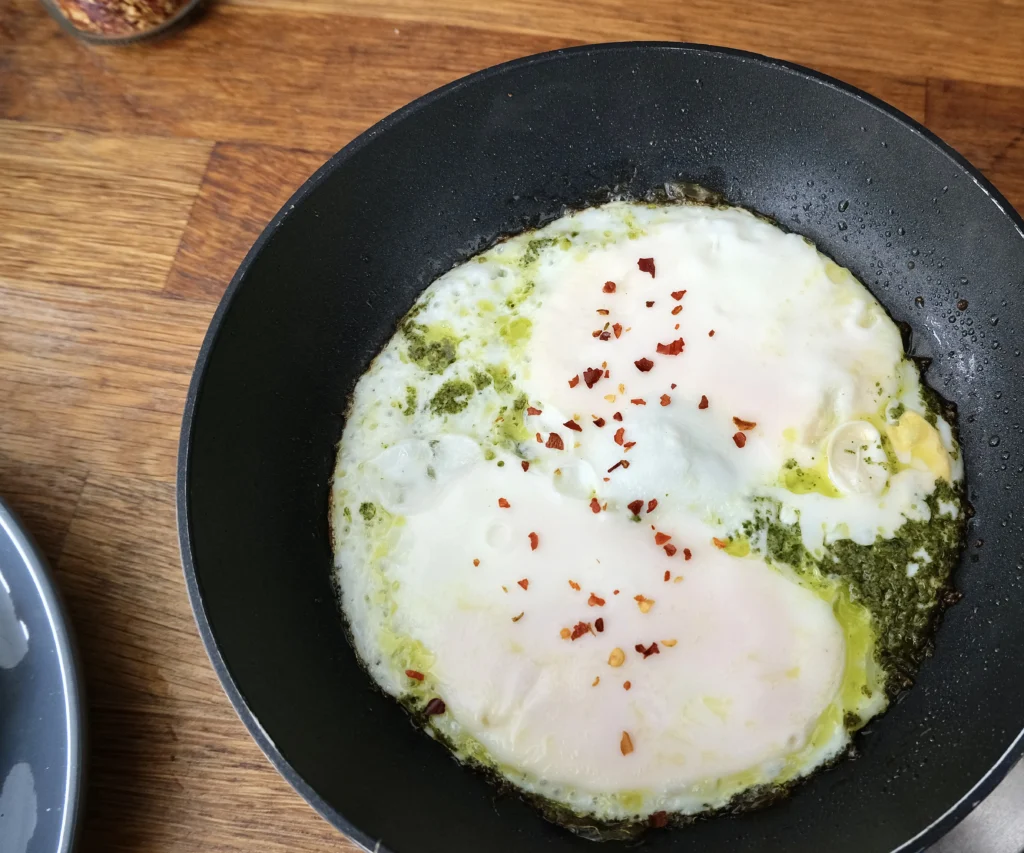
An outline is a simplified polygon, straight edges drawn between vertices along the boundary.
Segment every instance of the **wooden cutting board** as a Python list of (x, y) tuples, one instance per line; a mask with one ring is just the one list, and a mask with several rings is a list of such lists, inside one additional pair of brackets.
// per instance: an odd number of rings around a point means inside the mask
[(518, 56), (586, 42), (649, 39), (718, 43), (804, 63), (866, 89), (923, 122), (977, 164), (1020, 210), (1024, 203), (1024, 0), (864, 0), (860, 3), (698, 0), (506, 0), (484, 3), (477, 0), (235, 0), (213, 3), (201, 19), (171, 39), (123, 48), (90, 47), (66, 37), (35, 0), (4, 0), (0, 7), (0, 491), (26, 519), (57, 570), (79, 638), (86, 675), (92, 737), (84, 852), (355, 851), (285, 784), (251, 741), (217, 683), (192, 621), (180, 568), (175, 529), (174, 478), (179, 423), (189, 377), (205, 328), (232, 273), (261, 228), (304, 178), (355, 135), (413, 98), (465, 74)]

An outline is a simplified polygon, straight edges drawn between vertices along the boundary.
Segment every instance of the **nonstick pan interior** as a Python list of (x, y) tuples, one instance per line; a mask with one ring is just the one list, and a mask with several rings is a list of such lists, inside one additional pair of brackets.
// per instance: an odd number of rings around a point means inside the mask
[(331, 587), (328, 484), (348, 393), (419, 292), (439, 274), (496, 239), (617, 191), (639, 195), (668, 181), (695, 182), (801, 233), (861, 278), (896, 318), (912, 327), (912, 354), (933, 359), (926, 380), (958, 407), (973, 518), (956, 582), (964, 599), (947, 613), (916, 687), (858, 738), (859, 757), (822, 773), (771, 808), (647, 836), (650, 851), (825, 851), (860, 853), (923, 849), (983, 797), (1017, 754), (1024, 715), (1024, 610), (1020, 497), (1024, 456), (1020, 409), (1024, 388), (1020, 343), (1024, 247), (1021, 220), (975, 171), (913, 122), (861, 93), (793, 66), (735, 52), (672, 44), (628, 44), (582, 48), (525, 59), (466, 78), (409, 106), (358, 138), (311, 178), (268, 227), (232, 281), (202, 349), (186, 407), (179, 464), (179, 524), (186, 573), (200, 628), (227, 691), (253, 735), (286, 777), (328, 819), (369, 848), (400, 853), (563, 851), (594, 849), (454, 762), (444, 748), (413, 729), (400, 707), (372, 686), (346, 641)]

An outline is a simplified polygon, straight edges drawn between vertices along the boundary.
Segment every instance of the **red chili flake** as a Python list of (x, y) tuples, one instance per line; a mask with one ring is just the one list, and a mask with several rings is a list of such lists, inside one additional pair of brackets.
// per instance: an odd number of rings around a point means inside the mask
[(605, 599), (599, 597), (595, 594), (591, 593), (588, 601), (588, 605), (592, 607), (595, 606), (604, 606), (606, 602), (605, 603)]
[(668, 542), (672, 537), (668, 535), (661, 532), (656, 532), (655, 537), (655, 541), (657, 545), (661, 546)]
[(599, 333), (599, 340), (603, 341), (607, 341), (611, 339), (611, 333), (607, 331), (603, 331)]
[(593, 513), (597, 514), (601, 512), (601, 505), (596, 497), (591, 499), (590, 506)]
[(698, 408), (703, 410), (708, 408), (709, 404), (708, 399), (706, 395), (702, 395)]
[(732, 420), (738, 429), (742, 431), (748, 431), (753, 429), (757, 426), (756, 422), (748, 421), (734, 416)]
[(632, 685), (631, 686), (631, 681), (628, 680), (624, 682), (623, 686), (626, 691), (630, 690)]
[(628, 450), (632, 447), (636, 445), (636, 441), (630, 441), (632, 442), (627, 442), (622, 446), (624, 446), (624, 450), (628, 452)]
[(510, 508), (510, 503), (503, 497), (498, 498), (498, 506), (501, 508)]
[(653, 258), (640, 258), (638, 261), (638, 267), (641, 272), (647, 272), (655, 279), (655, 264)]
[(615, 443), (622, 447), (624, 440), (624, 427), (620, 427), (615, 433), (614, 438)]
[(592, 337), (594, 338), (598, 338), (602, 335), (602, 330), (596, 330), (592, 332)]
[(526, 472), (529, 470), (530, 463), (529, 462), (525, 460), (521, 462), (521, 466), (523, 471)]
[(659, 811), (650, 815), (649, 820), (650, 826), (654, 828), (663, 828), (667, 826), (668, 822), (668, 814), (664, 811)]
[(654, 301), (646, 301), (645, 303), (647, 308), (653, 307), (655, 303)]
[[(667, 582), (671, 579), (671, 574), (669, 570), (665, 570), (663, 578), (664, 581)], [(666, 546), (666, 552), (668, 548), (673, 548), (673, 554), (674, 552), (674, 546), (670, 545)]]
[(667, 344), (658, 343), (656, 349), (659, 354), (672, 355), (678, 355), (683, 351), (684, 345), (684, 340), (680, 338)]
[(685, 295), (687, 291), (685, 290), (675, 291), (671, 293), (672, 298), (678, 301)]
[(652, 512), (658, 505), (657, 499), (651, 499), (647, 505), (647, 513)]
[(580, 621), (573, 628), (570, 635), (571, 640), (575, 641), (575, 640), (591, 631), (591, 625), (592, 624)]
[(564, 450), (564, 442), (558, 434), (553, 432), (549, 436), (545, 446), (552, 449), (560, 450)]
[(663, 394), (660, 398), (661, 407), (668, 406), (671, 402), (671, 397), (667, 394)]
[(527, 590), (529, 585), (529, 580), (525, 578), (516, 583), (525, 590)]
[(480, 560), (477, 558), (473, 558), (473, 563), (474, 567), (478, 567), (480, 564)]
[(609, 369), (605, 369), (604, 374), (604, 378), (610, 378), (610, 371)]
[(596, 631), (600, 633), (604, 631), (604, 619), (600, 617), (595, 620), (594, 627)]
[(602, 289), (604, 293), (614, 293), (616, 290), (616, 286), (615, 282), (611, 281), (606, 281)]
[(683, 551), (684, 560), (690, 560), (692, 557), (692, 551), (688, 548), (684, 548)]
[(715, 329), (714, 331), (713, 329), (709, 331), (708, 336), (710, 337), (714, 337), (715, 333)]
[[(677, 547), (671, 544), (666, 544), (664, 547), (666, 554), (670, 557), (674, 556), (677, 552)], [(668, 580), (667, 576), (665, 580)], [(666, 571), (666, 576), (668, 573)]]
[(677, 386), (675, 382), (670, 385), (670, 389), (674, 390)]
[(580, 591), (581, 587), (578, 583), (572, 580), (569, 580), (568, 582), (571, 588), (575, 590), (576, 591)]
[(616, 323), (612, 325), (612, 330), (616, 339), (620, 338), (622, 331), (622, 327), (620, 323)]
[(607, 316), (611, 312), (607, 309), (597, 309), (597, 313), (600, 315)]
[(671, 314), (673, 315), (677, 315), (681, 312), (682, 308), (682, 306), (681, 305), (677, 305), (672, 309)]
[(674, 330), (678, 330), (680, 328), (680, 324), (678, 323), (677, 322), (674, 326)]
[(623, 419), (623, 415), (619, 412), (617, 412), (613, 414), (613, 419), (621, 422)]
[(573, 431), (582, 432), (582, 426), (575, 421), (569, 420), (562, 425)]
[(638, 405), (646, 405), (646, 401), (642, 398), (634, 398), (630, 400), (631, 404)]
[(635, 365), (640, 372), (649, 372), (654, 366), (654, 362), (646, 358), (642, 358), (634, 362)]
[(606, 422), (604, 418), (598, 418), (593, 421), (593, 425), (599, 428), (603, 427)]
[(741, 432), (736, 432), (733, 437), (733, 440), (737, 447), (740, 448), (744, 447), (746, 443), (746, 438), (745, 434)]
[(534, 416), (542, 414), (542, 410), (538, 409), (531, 406), (527, 408), (527, 415)]
[(579, 381), (579, 374), (568, 380), (569, 387), (574, 388), (578, 385)]
[(642, 644), (636, 644), (635, 649), (637, 652), (642, 654), (644, 659), (645, 659), (654, 654), (660, 654), (660, 650), (656, 642), (652, 642), (646, 649)]
[(539, 536), (534, 532), (532, 532), (528, 535), (531, 547), (531, 550), (536, 550), (538, 546), (539, 542)]
[(512, 621), (515, 623), (521, 620), (525, 614), (525, 611), (522, 612), (516, 616), (512, 617)]
[(643, 499), (637, 499), (627, 504), (627, 507), (633, 515), (639, 515), (640, 512), (643, 506)]
[(405, 672), (406, 676), (412, 679), (423, 682), (424, 678), (424, 675), (418, 671), (407, 669)]
[(587, 368), (583, 374), (584, 380), (588, 388), (592, 388), (602, 377), (604, 372), (599, 368)]
[(446, 709), (446, 706), (443, 700), (435, 697), (426, 705), (424, 711), (427, 716), (439, 715), (444, 713)]
[(715, 546), (720, 549), (724, 549), (729, 545), (728, 541), (713, 537), (712, 541)]

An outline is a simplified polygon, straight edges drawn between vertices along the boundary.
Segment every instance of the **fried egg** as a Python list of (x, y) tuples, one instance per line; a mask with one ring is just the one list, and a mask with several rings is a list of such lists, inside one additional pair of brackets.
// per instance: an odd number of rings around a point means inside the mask
[(340, 600), (356, 651), (377, 685), (400, 700), (461, 759), (479, 765), (569, 815), (605, 821), (654, 821), (734, 806), (753, 791), (784, 786), (844, 753), (854, 731), (885, 709), (890, 691), (906, 684), (920, 661), (960, 544), (962, 465), (954, 431), (904, 352), (898, 328), (864, 286), (805, 239), (738, 208), (617, 202), (565, 216), (544, 228), (510, 239), (449, 271), (429, 287), (354, 389), (332, 486), (332, 523)]

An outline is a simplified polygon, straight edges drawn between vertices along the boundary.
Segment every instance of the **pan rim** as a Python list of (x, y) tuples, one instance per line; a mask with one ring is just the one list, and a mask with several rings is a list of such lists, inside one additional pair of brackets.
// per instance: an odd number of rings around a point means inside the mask
[[(350, 141), (307, 178), (264, 228), (243, 259), (218, 303), (199, 351), (186, 396), (179, 439), (176, 480), (176, 518), (181, 558), (191, 608), (205, 649), (221, 685), (243, 724), (276, 770), (327, 822), (372, 853), (394, 853), (381, 839), (371, 837), (324, 800), (282, 754), (247, 703), (221, 651), (208, 618), (199, 583), (193, 551), (190, 503), (191, 445), (195, 428), (196, 404), (204, 383), (208, 364), (225, 319), (244, 279), (265, 245), (289, 215), (334, 170), (388, 130), (445, 97), (480, 82), (522, 68), (558, 61), (567, 56), (628, 52), (668, 51), (703, 55), (713, 59), (732, 59), (791, 74), (850, 96), (895, 120), (944, 155), (983, 191), (1024, 240), (1024, 219), (997, 189), (974, 165), (922, 124), (886, 102), (858, 88), (806, 66), (752, 52), (701, 43), (663, 41), (627, 41), (579, 45), (525, 56), (474, 72), (427, 93), (385, 117)], [(988, 772), (947, 811), (913, 837), (893, 849), (890, 853), (918, 853), (939, 840), (985, 799), (1024, 753), (1024, 732), (1023, 728)]]

